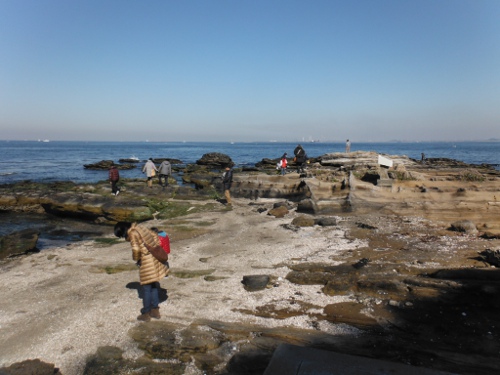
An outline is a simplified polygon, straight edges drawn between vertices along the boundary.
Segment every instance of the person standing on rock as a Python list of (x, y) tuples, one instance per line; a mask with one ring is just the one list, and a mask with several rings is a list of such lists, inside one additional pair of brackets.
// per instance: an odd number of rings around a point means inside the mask
[(111, 186), (112, 193), (116, 196), (119, 194), (120, 190), (117, 185), (119, 181), (120, 176), (119, 175), (119, 171), (114, 163), (112, 163), (109, 169), (109, 179)]
[(147, 183), (148, 187), (152, 188), (152, 180), (158, 170), (157, 169), (154, 163), (152, 158), (149, 158), (149, 159), (145, 164), (142, 170), (143, 173), (146, 173), (147, 179)]
[(279, 165), (279, 166), (281, 170), (281, 174), (283, 177), (286, 173), (287, 163), (287, 153), (284, 153), (280, 160)]
[(168, 186), (168, 179), (172, 172), (170, 162), (166, 160), (163, 160), (158, 169), (159, 180), (159, 184), (164, 188)]
[(294, 153), (295, 157), (294, 160), (298, 167), (297, 172), (299, 174), (304, 172), (304, 164), (306, 163), (307, 157), (306, 153), (302, 146), (299, 143), (295, 149), (294, 148)]
[(142, 299), (143, 307), (140, 314), (136, 319), (140, 321), (150, 321), (151, 318), (160, 319), (159, 302), (159, 298), (160, 280), (164, 278), (168, 272), (166, 266), (156, 259), (148, 250), (148, 246), (153, 247), (158, 244), (157, 235), (154, 231), (140, 224), (125, 222), (118, 222), (114, 228), (114, 235), (120, 238), (124, 238), (131, 243), (133, 260), (136, 261), (139, 267), (139, 274), (142, 291)]
[(345, 149), (345, 153), (349, 153), (351, 148), (351, 143), (349, 139), (347, 139), (346, 142)]
[(227, 166), (223, 175), (223, 187), (226, 200), (227, 204), (231, 206), (231, 202), (230, 189), (232, 184), (233, 176), (233, 171), (231, 167)]

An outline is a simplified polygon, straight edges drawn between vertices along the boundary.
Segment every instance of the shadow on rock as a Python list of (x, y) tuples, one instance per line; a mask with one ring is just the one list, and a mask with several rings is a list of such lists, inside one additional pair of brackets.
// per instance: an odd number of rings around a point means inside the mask
[[(128, 289), (133, 289), (137, 290), (138, 294), (138, 298), (141, 299), (143, 298), (143, 290), (139, 282), (131, 282), (126, 285), (127, 290)], [(168, 297), (168, 293), (167, 289), (160, 287), (159, 288), (159, 299), (160, 303), (167, 301)]]

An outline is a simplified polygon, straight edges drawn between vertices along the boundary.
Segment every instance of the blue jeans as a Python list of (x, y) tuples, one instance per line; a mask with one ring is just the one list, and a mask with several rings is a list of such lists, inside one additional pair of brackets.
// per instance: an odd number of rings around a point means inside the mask
[(160, 286), (158, 282), (154, 282), (154, 283), (142, 285), (143, 291), (143, 308), (141, 311), (142, 314), (149, 313), (154, 307), (155, 309), (159, 307), (159, 288)]

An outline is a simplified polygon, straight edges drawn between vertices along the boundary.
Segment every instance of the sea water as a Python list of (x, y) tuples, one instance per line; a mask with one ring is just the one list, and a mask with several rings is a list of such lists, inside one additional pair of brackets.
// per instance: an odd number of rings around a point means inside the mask
[[(28, 180), (39, 182), (64, 181), (73, 181), (77, 183), (93, 183), (108, 179), (107, 171), (98, 171), (85, 169), (84, 164), (91, 164), (104, 160), (112, 160), (118, 164), (119, 159), (138, 158), (140, 161), (136, 169), (119, 171), (122, 178), (143, 178), (142, 167), (148, 158), (172, 158), (181, 160), (185, 164), (194, 163), (206, 153), (217, 152), (228, 155), (237, 166), (252, 166), (264, 158), (275, 159), (286, 152), (290, 158), (297, 143), (265, 142), (228, 142), (224, 143), (204, 142), (87, 142), (73, 141), (0, 141), (0, 184), (10, 183)], [(351, 151), (372, 151), (388, 155), (404, 155), (419, 160), (423, 152), (427, 158), (449, 158), (473, 164), (489, 164), (499, 166), (500, 142), (416, 142), (360, 143), (352, 142)], [(329, 153), (345, 151), (345, 143), (306, 142), (301, 144), (309, 157), (317, 157)]]

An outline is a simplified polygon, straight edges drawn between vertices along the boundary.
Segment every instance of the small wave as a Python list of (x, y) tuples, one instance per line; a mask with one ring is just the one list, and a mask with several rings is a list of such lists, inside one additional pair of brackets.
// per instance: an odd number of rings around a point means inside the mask
[(14, 172), (7, 172), (1, 173), (0, 171), (0, 176), (7, 176), (17, 174)]

